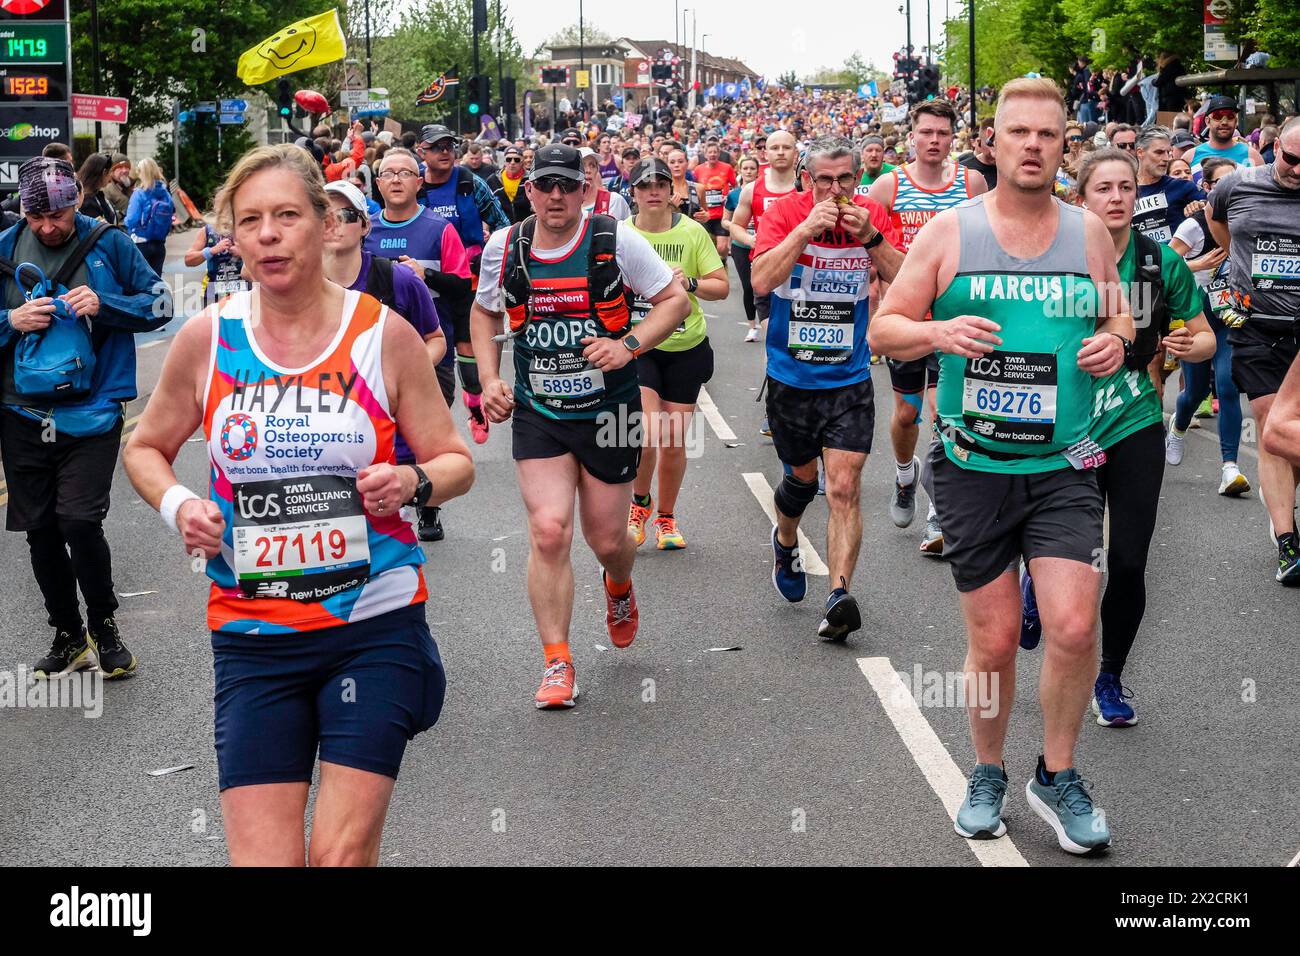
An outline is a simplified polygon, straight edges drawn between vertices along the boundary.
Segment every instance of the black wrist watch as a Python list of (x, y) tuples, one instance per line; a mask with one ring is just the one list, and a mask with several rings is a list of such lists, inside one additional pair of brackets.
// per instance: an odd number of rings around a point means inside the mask
[(885, 240), (883, 234), (880, 230), (876, 230), (875, 234), (872, 239), (862, 244), (866, 250), (871, 250)]
[(641, 347), (639, 340), (633, 334), (627, 334), (620, 340), (625, 348), (635, 357), (639, 355)]
[(412, 498), (404, 504), (408, 506), (422, 507), (427, 503), (433, 491), (431, 482), (424, 471), (417, 465), (412, 464), (408, 466), (413, 469), (417, 477), (417, 484)]
[(697, 291), (699, 284), (699, 278), (691, 277), (687, 279), (686, 290), (690, 295)]
[(1130, 360), (1133, 356), (1133, 350), (1134, 342), (1117, 333), (1113, 332), (1108, 332), (1112, 335), (1119, 339), (1123, 345), (1123, 357), (1126, 362)]

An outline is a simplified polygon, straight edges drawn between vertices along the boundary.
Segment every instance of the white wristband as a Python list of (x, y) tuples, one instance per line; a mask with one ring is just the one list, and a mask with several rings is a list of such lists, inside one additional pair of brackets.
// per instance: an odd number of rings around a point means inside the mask
[(181, 484), (175, 484), (166, 491), (160, 504), (160, 513), (164, 521), (173, 532), (179, 533), (176, 519), (179, 508), (186, 501), (199, 498), (199, 496)]

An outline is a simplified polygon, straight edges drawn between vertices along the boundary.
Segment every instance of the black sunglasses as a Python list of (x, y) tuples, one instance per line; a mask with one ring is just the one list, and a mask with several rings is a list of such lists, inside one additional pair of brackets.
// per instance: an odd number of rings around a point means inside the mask
[(568, 195), (574, 193), (583, 186), (584, 182), (560, 176), (546, 176), (532, 181), (534, 189), (549, 196), (558, 186), (563, 194)]
[(1300, 166), (1300, 156), (1290, 153), (1278, 145), (1276, 148), (1276, 155), (1281, 157), (1288, 166)]
[(1135, 143), (1117, 143), (1113, 144), (1116, 148), (1126, 150), (1135, 150), (1136, 148)]
[(338, 221), (345, 223), (355, 223), (360, 221), (362, 217), (360, 212), (354, 208), (340, 208), (335, 210), (335, 216)]

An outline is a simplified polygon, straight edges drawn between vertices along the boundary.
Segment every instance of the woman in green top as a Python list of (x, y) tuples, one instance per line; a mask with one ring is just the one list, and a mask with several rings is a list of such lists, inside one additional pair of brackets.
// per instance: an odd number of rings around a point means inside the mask
[[(1078, 169), (1078, 193), (1082, 204), (1101, 218), (1112, 236), (1122, 292), (1133, 311), (1138, 332), (1131, 359), (1113, 375), (1095, 380), (1091, 438), (1106, 451), (1107, 462), (1098, 469), (1098, 480), (1109, 514), (1108, 579), (1101, 607), (1102, 659), (1092, 704), (1101, 726), (1128, 726), (1137, 722), (1119, 679), (1146, 610), (1145, 575), (1149, 547), (1155, 527), (1164, 465), (1164, 424), (1158, 389), (1151, 376), (1160, 374), (1166, 352), (1183, 361), (1202, 361), (1214, 354), (1216, 341), (1202, 310), (1202, 302), (1192, 274), (1180, 256), (1164, 245), (1142, 243), (1131, 224), (1137, 193), (1137, 161), (1123, 150), (1107, 148), (1084, 155)], [(1021, 646), (1037, 644), (1032, 584), (1023, 583), (1027, 606)], [(1150, 314), (1157, 271), (1163, 292), (1163, 316)]]
[[(659, 479), (659, 508), (654, 523), (659, 550), (684, 549), (685, 541), (677, 527), (674, 511), (686, 468), (686, 439), (700, 391), (713, 373), (713, 354), (707, 338), (705, 318), (699, 300), (723, 300), (729, 293), (728, 276), (712, 237), (701, 224), (676, 210), (673, 201), (674, 179), (668, 164), (657, 158), (645, 158), (638, 162), (628, 177), (638, 211), (626, 224), (645, 237), (689, 293), (691, 312), (681, 326), (657, 347), (636, 358), (646, 435), (628, 520), (638, 547), (646, 538), (645, 524), (652, 512), (651, 486), (657, 470)], [(649, 302), (632, 301), (632, 322), (638, 323), (650, 309)]]

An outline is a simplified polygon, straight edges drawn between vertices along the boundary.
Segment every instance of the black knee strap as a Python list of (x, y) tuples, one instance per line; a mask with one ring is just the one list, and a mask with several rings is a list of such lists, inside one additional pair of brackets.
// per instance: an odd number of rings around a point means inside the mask
[(465, 356), (457, 354), (456, 359), (456, 366), (459, 372), (462, 388), (466, 393), (476, 395), (482, 393), (476, 361), (472, 356)]
[(815, 479), (806, 483), (790, 474), (786, 474), (774, 493), (774, 505), (781, 514), (791, 518), (799, 518), (817, 495), (818, 483)]

